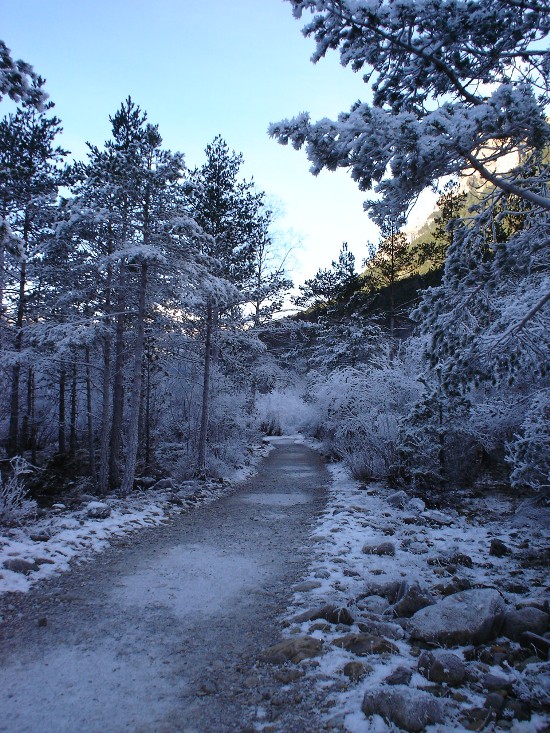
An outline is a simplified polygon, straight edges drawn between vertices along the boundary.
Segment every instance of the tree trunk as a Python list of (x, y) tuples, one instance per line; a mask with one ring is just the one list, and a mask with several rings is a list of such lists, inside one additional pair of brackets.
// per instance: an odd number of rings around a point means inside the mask
[(36, 437), (37, 429), (36, 425), (35, 402), (35, 375), (33, 369), (29, 369), (29, 388), (28, 397), (30, 401), (29, 416), (29, 435), (31, 455), (31, 461), (34, 466), (36, 463), (36, 456), (37, 444)]
[(123, 412), (124, 404), (124, 338), (126, 295), (126, 285), (127, 267), (124, 261), (120, 261), (117, 306), (117, 321), (115, 337), (115, 354), (112, 417), (109, 464), (109, 483), (111, 489), (115, 489), (118, 485), (120, 478), (120, 453), (122, 442)]
[(100, 439), (99, 470), (98, 491), (100, 496), (105, 496), (109, 487), (110, 433), (110, 409), (111, 365), (111, 339), (107, 334), (104, 339), (104, 353), (102, 385), (101, 434)]
[(24, 258), (21, 263), (16, 321), (16, 333), (14, 347), (17, 360), (12, 369), (12, 380), (10, 402), (10, 411), (9, 432), (7, 446), (7, 451), (8, 457), (12, 457), (18, 453), (19, 449), (19, 399), (21, 368), (19, 357), (22, 350), (23, 336), (24, 305), (26, 282), (26, 262)]
[(66, 427), (65, 423), (66, 419), (65, 410), (65, 399), (66, 377), (66, 371), (65, 366), (63, 363), (60, 370), (59, 385), (59, 404), (58, 427), (58, 452), (61, 454), (65, 454), (66, 450), (66, 443), (65, 439), (66, 435)]
[[(112, 272), (112, 265), (108, 264), (106, 273), (105, 296), (105, 309), (106, 331), (103, 341), (102, 397), (100, 442), (99, 451), (99, 472), (97, 488), (100, 496), (105, 496), (108, 490), (109, 482), (110, 420), (109, 422), (110, 409), (111, 365), (111, 338), (110, 331)], [(113, 251), (112, 240), (109, 240), (108, 251), (109, 256)]]
[(129, 494), (133, 487), (137, 459), (139, 439), (139, 418), (142, 389), (143, 359), (145, 335), (145, 315), (148, 265), (145, 260), (141, 266), (137, 329), (134, 358), (133, 381), (130, 406), (130, 413), (128, 441), (124, 474), (121, 487), (121, 493), (124, 497)]
[(208, 426), (209, 409), (210, 387), (210, 376), (212, 356), (213, 309), (212, 301), (209, 297), (207, 307), (207, 314), (204, 363), (202, 401), (201, 420), (198, 450), (197, 472), (200, 477), (206, 477), (206, 449)]
[(151, 355), (149, 350), (146, 356), (146, 366), (145, 405), (144, 433), (145, 441), (145, 451), (144, 458), (146, 467), (149, 469), (151, 465), (152, 452), (151, 437)]
[(92, 399), (91, 378), (91, 359), (89, 346), (85, 346), (86, 373), (86, 400), (87, 422), (87, 441), (89, 460), (89, 470), (94, 486), (96, 486), (96, 472), (93, 427)]
[(69, 450), (72, 456), (76, 455), (77, 443), (77, 368), (76, 361), (73, 361), (71, 379), (71, 402), (70, 425)]

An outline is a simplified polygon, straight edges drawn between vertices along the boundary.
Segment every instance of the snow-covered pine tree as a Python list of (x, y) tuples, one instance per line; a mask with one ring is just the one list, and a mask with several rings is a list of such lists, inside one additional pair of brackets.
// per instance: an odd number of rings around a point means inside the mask
[(398, 280), (412, 273), (414, 265), (414, 254), (409, 245), (406, 235), (398, 230), (394, 222), (390, 220), (384, 223), (382, 227), (382, 238), (377, 247), (369, 243), (369, 256), (363, 263), (366, 269), (362, 276), (366, 285), (370, 289), (388, 288), (389, 296), (389, 325), (390, 337), (394, 338), (396, 317), (395, 294), (395, 287)]
[(14, 60), (11, 55), (11, 51), (6, 45), (4, 41), (0, 40), (0, 101), (6, 95), (16, 102), (40, 108), (45, 104), (48, 97), (43, 88), (43, 80), (37, 76), (30, 64), (21, 60)]
[(242, 324), (242, 310), (239, 305), (245, 300), (244, 292), (250, 287), (255, 273), (257, 249), (265, 232), (265, 219), (264, 194), (255, 190), (254, 182), (241, 179), (239, 175), (243, 160), (242, 155), (231, 152), (225, 140), (218, 136), (205, 148), (206, 160), (202, 166), (191, 172), (189, 190), (190, 213), (210, 239), (205, 244), (203, 253), (211, 257), (215, 265), (213, 274), (220, 279), (218, 285), (214, 284), (204, 303), (204, 360), (202, 406), (198, 449), (197, 470), (200, 475), (206, 474), (206, 453), (211, 395), (212, 366), (218, 361), (220, 319), (224, 320), (224, 331), (227, 338), (232, 326)]
[(333, 260), (330, 268), (320, 268), (314, 277), (306, 280), (303, 284), (299, 286), (300, 295), (295, 298), (296, 305), (303, 308), (314, 308), (349, 298), (359, 284), (359, 279), (355, 269), (355, 256), (349, 251), (347, 242), (343, 242), (337, 260)]
[[(61, 164), (66, 153), (54, 142), (61, 129), (60, 120), (50, 114), (54, 103), (48, 103), (40, 110), (33, 106), (23, 105), (0, 122), (0, 157), (2, 161), (1, 183), (2, 193), (2, 275), (2, 337), (3, 361), (11, 370), (9, 421), (7, 444), (8, 456), (16, 455), (20, 450), (20, 397), (22, 368), (25, 362), (25, 351), (29, 344), (27, 329), (29, 325), (28, 314), (32, 300), (36, 308), (36, 295), (39, 289), (41, 261), (47, 238), (51, 236), (56, 214), (56, 198), (62, 179)], [(43, 81), (36, 82), (37, 94), (41, 90)], [(28, 380), (32, 383), (32, 373), (28, 371)]]

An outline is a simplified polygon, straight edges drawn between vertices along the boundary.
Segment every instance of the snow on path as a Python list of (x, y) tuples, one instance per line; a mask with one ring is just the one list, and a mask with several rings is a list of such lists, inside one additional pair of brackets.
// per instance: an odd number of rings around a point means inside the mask
[[(250, 669), (264, 648), (279, 639), (279, 619), (291, 595), (291, 585), (301, 578), (310, 552), (309, 535), (315, 514), (323, 509), (329, 476), (318, 456), (294, 438), (274, 441), (276, 448), (262, 464), (258, 474), (235, 493), (199, 511), (174, 519), (170, 524), (133, 535), (123, 547), (107, 549), (96, 561), (16, 596), (0, 630), (0, 732), (5, 733), (122, 733), (176, 733), (242, 731), (253, 705), (262, 701)], [(296, 732), (306, 732), (304, 721), (296, 723)]]

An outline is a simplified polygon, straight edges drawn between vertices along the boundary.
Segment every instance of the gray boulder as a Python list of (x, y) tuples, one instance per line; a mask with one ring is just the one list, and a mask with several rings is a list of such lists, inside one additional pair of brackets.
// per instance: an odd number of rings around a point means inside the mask
[(404, 730), (416, 733), (423, 731), (427, 725), (442, 722), (444, 715), (444, 708), (442, 702), (426, 692), (400, 685), (386, 686), (380, 686), (367, 690), (362, 703), (362, 711), (368, 716), (376, 714), (381, 716), (387, 723), (393, 723)]
[(530, 607), (510, 610), (506, 612), (501, 633), (505, 636), (514, 641), (519, 641), (522, 634), (526, 631), (541, 635), (547, 630), (549, 621), (548, 614), (536, 608)]
[(452, 686), (457, 686), (462, 684), (466, 676), (466, 670), (464, 662), (457, 655), (445, 650), (436, 650), (432, 651), (424, 651), (420, 656), (418, 660), (418, 671), (427, 679), (432, 682), (446, 684)]
[(473, 589), (454, 594), (433, 605), (421, 609), (410, 619), (409, 626), (410, 638), (445, 646), (453, 646), (475, 644), (480, 644), (494, 637), (500, 628), (505, 610), (505, 603), (498, 591), (491, 589)]

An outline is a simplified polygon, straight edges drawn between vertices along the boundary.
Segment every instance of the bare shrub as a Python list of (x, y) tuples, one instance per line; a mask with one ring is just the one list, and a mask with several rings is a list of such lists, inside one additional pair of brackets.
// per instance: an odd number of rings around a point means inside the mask
[(0, 477), (0, 524), (7, 525), (17, 524), (26, 518), (35, 514), (37, 506), (35, 501), (27, 498), (28, 491), (25, 485), (25, 477), (32, 472), (32, 467), (24, 458), (17, 456), (9, 460), (9, 466)]

